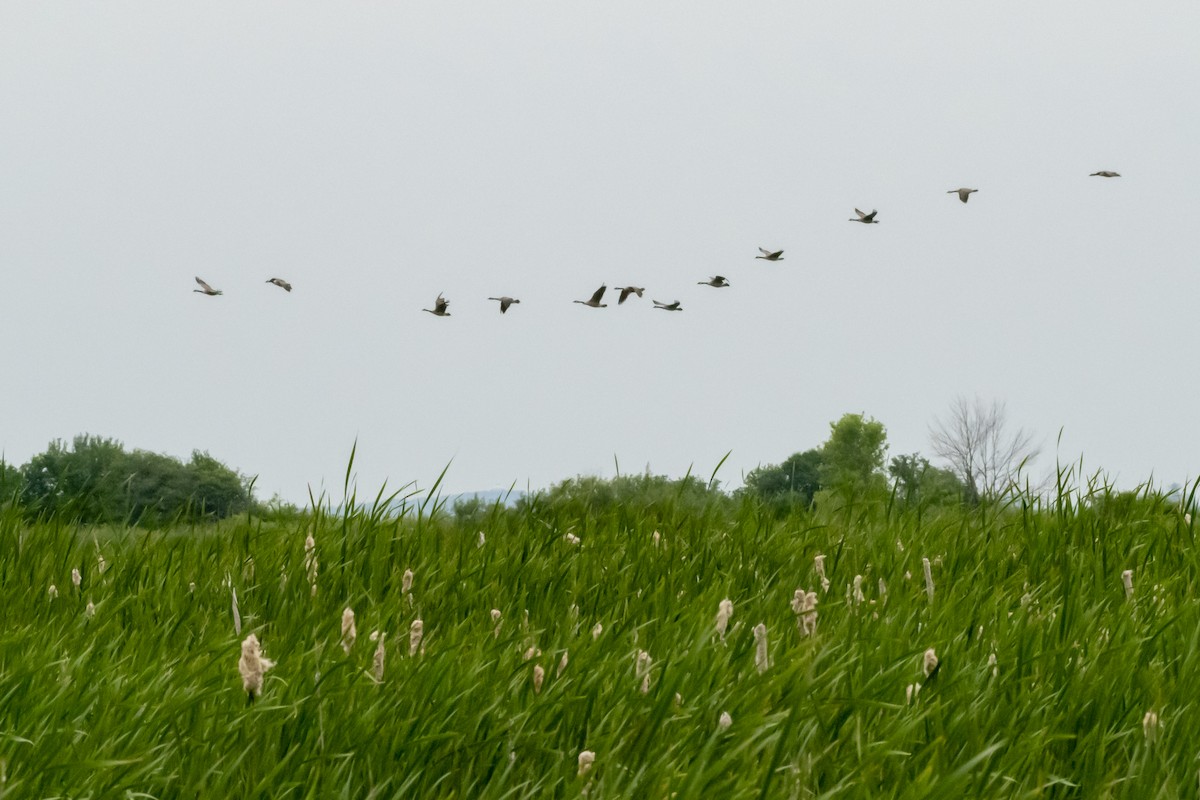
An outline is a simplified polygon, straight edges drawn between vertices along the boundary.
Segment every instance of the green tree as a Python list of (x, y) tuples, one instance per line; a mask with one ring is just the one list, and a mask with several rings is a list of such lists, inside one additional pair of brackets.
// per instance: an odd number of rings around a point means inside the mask
[(927, 504), (936, 505), (946, 505), (962, 502), (965, 495), (965, 486), (952, 471), (932, 466), (929, 461), (917, 453), (893, 457), (888, 467), (899, 502), (909, 505)]
[(34, 514), (65, 515), (86, 522), (158, 525), (179, 519), (220, 518), (246, 510), (252, 501), (246, 479), (205, 453), (194, 452), (188, 465), (168, 456), (140, 451), (126, 452), (119, 441), (84, 435), (76, 437), (69, 447), (62, 441), (52, 442), (45, 452), (34, 457), (21, 471), (23, 504)]
[(823, 457), (821, 449), (812, 448), (806, 451), (793, 454), (781, 464), (758, 467), (747, 474), (744, 480), (747, 491), (763, 499), (788, 505), (799, 503), (806, 506), (811, 505), (816, 492), (822, 488), (820, 479)]
[(861, 414), (848, 413), (832, 424), (830, 438), (822, 447), (821, 483), (826, 487), (839, 490), (858, 490), (884, 487), (883, 469), (886, 450), (886, 429), (882, 423)]

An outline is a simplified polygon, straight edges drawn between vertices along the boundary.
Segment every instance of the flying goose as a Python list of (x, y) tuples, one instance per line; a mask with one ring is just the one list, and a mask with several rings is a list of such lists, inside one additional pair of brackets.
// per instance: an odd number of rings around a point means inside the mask
[(683, 311), (679, 300), (672, 303), (668, 304), (655, 300), (653, 300), (654, 308), (670, 311)]
[(718, 288), (724, 288), (732, 285), (722, 276), (717, 275), (711, 278), (707, 281), (698, 282), (699, 285), (706, 285)]
[(1119, 173), (1111, 171), (1103, 170), (1091, 174), (1090, 176), (1098, 176), (1108, 178), (1116, 177), (1120, 177)]
[(572, 302), (595, 308), (606, 308), (607, 305), (600, 302), (606, 290), (606, 285), (602, 285), (599, 289), (598, 288), (588, 301), (576, 300)]
[(979, 191), (976, 189), (964, 188), (960, 188), (955, 190), (950, 190), (946, 193), (954, 194), (957, 193), (961, 202), (966, 203), (968, 202), (970, 194)]
[(207, 283), (199, 277), (195, 277), (195, 281), (203, 288), (192, 290), (196, 292), (211, 296), (215, 296), (223, 294), (223, 291), (214, 289)]
[(644, 291), (644, 287), (636, 287), (631, 286), (627, 287), (614, 287), (620, 294), (618, 300), (618, 305), (623, 304), (629, 296), (631, 294), (636, 294), (640, 299), (642, 296)]
[(776, 261), (783, 260), (783, 250), (776, 251), (772, 252), (760, 247), (758, 248), (762, 254), (762, 255), (754, 257), (760, 259), (771, 261)]
[(451, 316), (447, 310), (449, 303), (439, 292), (434, 309), (421, 309), (437, 316)]
[(860, 222), (865, 224), (878, 223), (875, 217), (878, 212), (874, 210), (867, 214), (856, 208), (854, 208), (857, 218), (850, 218), (849, 221)]
[(510, 306), (515, 303), (520, 303), (520, 299), (516, 299), (506, 296), (499, 297), (490, 297), (487, 299), (497, 301), (500, 303), (500, 311), (502, 314), (506, 312)]
[(281, 288), (290, 293), (292, 290), (292, 285), (288, 282), (280, 278), (272, 278), (265, 282), (267, 282)]

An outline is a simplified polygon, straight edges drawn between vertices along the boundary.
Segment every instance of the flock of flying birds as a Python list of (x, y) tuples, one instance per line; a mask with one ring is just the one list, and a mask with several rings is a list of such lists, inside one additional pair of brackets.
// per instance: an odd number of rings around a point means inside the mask
[[(602, 302), (608, 286), (602, 284), (588, 300), (576, 300), (572, 302), (595, 308), (606, 308), (607, 304)], [(432, 309), (421, 309), (436, 316), (445, 317), (451, 316), (448, 310), (449, 303), (440, 292)], [(619, 292), (618, 305), (623, 304), (632, 295), (643, 297), (644, 287), (614, 287)], [(855, 208), (855, 216), (848, 221), (866, 224), (877, 224), (877, 209), (867, 213)], [(784, 250), (773, 251), (759, 247), (761, 254), (754, 258), (769, 261), (782, 261)], [(199, 277), (194, 278), (201, 288), (192, 291), (211, 296), (224, 294)], [(514, 304), (519, 304), (521, 300), (508, 296), (487, 298), (499, 302), (499, 310), (503, 314)], [(725, 288), (731, 285), (725, 277), (717, 275), (697, 284), (720, 288)], [(957, 194), (962, 203), (967, 203), (971, 194), (977, 192), (977, 188), (962, 188), (948, 190), (947, 194)], [(680, 301), (669, 303), (652, 300), (655, 309), (670, 311), (683, 311)], [(290, 293), (293, 287), (288, 281), (275, 277), (265, 281)], [(1102, 170), (1089, 175), (1107, 178), (1121, 177), (1118, 172)]]

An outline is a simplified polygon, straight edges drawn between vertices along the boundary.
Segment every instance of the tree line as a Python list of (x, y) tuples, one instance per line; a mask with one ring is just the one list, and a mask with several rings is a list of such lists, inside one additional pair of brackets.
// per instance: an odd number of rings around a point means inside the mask
[(0, 502), (15, 503), (30, 515), (58, 517), (99, 524), (130, 524), (156, 527), (173, 523), (220, 519), (248, 510), (253, 502), (251, 481), (204, 452), (194, 451), (187, 463), (166, 455), (140, 450), (128, 450), (117, 440), (82, 434), (68, 443), (58, 439), (20, 468), (0, 461)]

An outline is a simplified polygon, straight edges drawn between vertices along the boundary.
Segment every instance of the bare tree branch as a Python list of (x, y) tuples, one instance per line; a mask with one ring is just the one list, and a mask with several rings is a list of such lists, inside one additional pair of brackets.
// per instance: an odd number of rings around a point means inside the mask
[(1033, 434), (1023, 429), (1008, 431), (1006, 406), (998, 400), (988, 404), (978, 397), (972, 402), (960, 395), (952, 404), (946, 415), (936, 421), (930, 429), (931, 444), (934, 452), (949, 463), (951, 468), (966, 485), (969, 501), (975, 502), (984, 497), (993, 497), (1007, 490), (1015, 481), (1022, 466), (1037, 455), (1038, 450), (1033, 444)]

